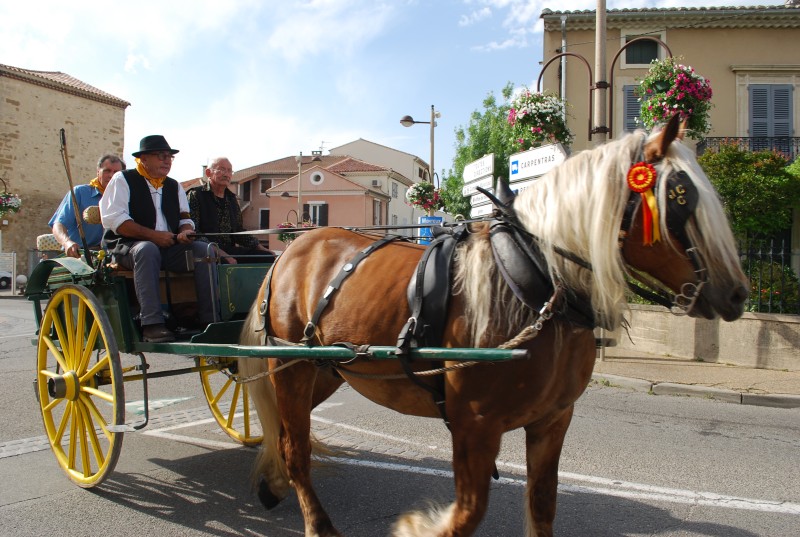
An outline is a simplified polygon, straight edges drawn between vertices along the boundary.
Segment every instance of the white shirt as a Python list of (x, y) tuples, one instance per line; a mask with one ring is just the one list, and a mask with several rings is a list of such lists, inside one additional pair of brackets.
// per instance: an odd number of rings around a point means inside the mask
[[(128, 184), (124, 177), (122, 172), (117, 172), (112, 178), (105, 190), (100, 202), (100, 209), (101, 217), (104, 228), (110, 229), (116, 233), (119, 226), (128, 220), (133, 220), (129, 213), (130, 192)], [(156, 212), (156, 231), (170, 231), (161, 207), (162, 202), (163, 186), (157, 190), (147, 181)], [(181, 213), (190, 214), (189, 205), (185, 192), (182, 187), (178, 184), (178, 192), (179, 208)], [(194, 229), (194, 224), (191, 218), (179, 220), (179, 227), (185, 224), (190, 224)]]

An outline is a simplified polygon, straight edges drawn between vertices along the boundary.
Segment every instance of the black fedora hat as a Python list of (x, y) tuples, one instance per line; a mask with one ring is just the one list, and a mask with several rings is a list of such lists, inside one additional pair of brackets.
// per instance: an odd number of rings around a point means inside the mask
[(179, 152), (179, 150), (171, 148), (164, 137), (161, 135), (150, 135), (141, 139), (139, 151), (131, 153), (134, 157), (138, 157), (143, 154), (147, 153), (163, 151), (168, 151), (173, 155)]

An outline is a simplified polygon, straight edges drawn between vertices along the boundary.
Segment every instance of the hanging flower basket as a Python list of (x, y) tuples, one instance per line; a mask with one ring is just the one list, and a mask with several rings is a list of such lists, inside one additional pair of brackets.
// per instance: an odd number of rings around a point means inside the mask
[(524, 88), (522, 92), (512, 100), (507, 120), (513, 141), (518, 147), (518, 151), (522, 151), (548, 144), (559, 143), (568, 146), (575, 137), (567, 127), (566, 118), (566, 102), (550, 92), (531, 92), (528, 88)]
[(7, 192), (7, 187), (4, 180), (0, 179), (3, 186), (3, 190), (0, 194), (0, 218), (4, 217), (8, 213), (14, 213), (18, 212), (21, 206), (22, 202), (21, 198), (15, 194)]
[(692, 67), (678, 63), (679, 58), (665, 58), (667, 59), (653, 61), (646, 76), (641, 80), (636, 92), (641, 103), (640, 120), (645, 128), (652, 129), (657, 125), (665, 123), (675, 114), (679, 114), (682, 119), (688, 119), (687, 130), (690, 137), (697, 139), (704, 137), (711, 127), (709, 117), (711, 107), (712, 89), (709, 80), (697, 74)]
[(438, 190), (434, 188), (433, 184), (429, 182), (423, 181), (412, 185), (406, 192), (406, 203), (411, 206), (429, 212), (434, 211), (442, 207), (442, 205)]
[[(313, 223), (307, 220), (305, 220), (298, 225), (294, 223), (287, 221), (277, 225), (278, 228), (283, 229), (310, 228), (315, 227)], [(282, 241), (288, 246), (291, 242), (297, 238), (297, 232), (284, 232), (278, 234), (278, 240)]]

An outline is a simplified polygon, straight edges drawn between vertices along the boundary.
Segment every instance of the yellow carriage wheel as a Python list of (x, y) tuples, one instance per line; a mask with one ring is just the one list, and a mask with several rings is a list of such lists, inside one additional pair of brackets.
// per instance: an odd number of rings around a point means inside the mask
[(52, 295), (45, 310), (38, 338), (36, 387), (46, 433), (58, 463), (72, 481), (84, 488), (90, 488), (101, 483), (114, 469), (121, 449), (123, 432), (114, 432), (114, 428), (124, 424), (124, 394), (119, 352), (109, 320), (96, 296), (85, 287), (78, 285), (67, 285), (60, 288)]
[(237, 383), (234, 378), (237, 372), (237, 360), (233, 358), (214, 358), (198, 357), (198, 364), (202, 367), (211, 365), (216, 366), (200, 372), (202, 388), (211, 412), (218, 424), (230, 437), (244, 445), (251, 446), (259, 445), (263, 438), (256, 411), (251, 402), (246, 383)]

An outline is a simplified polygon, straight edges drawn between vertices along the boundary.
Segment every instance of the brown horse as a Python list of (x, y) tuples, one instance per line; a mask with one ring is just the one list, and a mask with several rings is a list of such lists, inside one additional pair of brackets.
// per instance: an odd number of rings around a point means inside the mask
[[(502, 219), (516, 235), (510, 251), (494, 243), (496, 233), (509, 242), (509, 235), (487, 223), (472, 224), (467, 237), (456, 245), (449, 302), (439, 340), (441, 347), (497, 347), (526, 329), (536, 338), (521, 342), (529, 358), (447, 370), (439, 375), (406, 377), (400, 361), (358, 361), (327, 366), (304, 360), (239, 360), (243, 377), (274, 369), (249, 385), (265, 435), (256, 471), (262, 503), (271, 508), (294, 487), (304, 516), (306, 536), (339, 536), (314, 491), (310, 475), (311, 455), (310, 412), (344, 381), (370, 400), (404, 414), (435, 418), (443, 416), (431, 393), (441, 391), (452, 437), (455, 501), (447, 507), (403, 515), (392, 528), (395, 536), (471, 536), (485, 513), (494, 465), (504, 433), (521, 427), (526, 431), (528, 536), (550, 536), (555, 515), (559, 457), (576, 401), (589, 382), (596, 354), (593, 326), (615, 327), (622, 321), (627, 302), (628, 278), (634, 271), (649, 276), (671, 291), (678, 308), (689, 315), (735, 320), (741, 315), (748, 290), (729, 227), (718, 198), (690, 151), (680, 143), (678, 120), (652, 135), (640, 131), (598, 148), (576, 154), (517, 196)], [(375, 242), (376, 236), (330, 228), (311, 231), (298, 238), (281, 256), (262, 287), (243, 329), (242, 344), (262, 345), (266, 335), (288, 342), (301, 342), (305, 330), (310, 345), (352, 344), (394, 345), (411, 314), (406, 291), (424, 248), (405, 242), (392, 242), (372, 251), (341, 284), (330, 285), (348, 262)], [(658, 210), (644, 219), (640, 193), (632, 193), (626, 180), (634, 170), (651, 170), (657, 179), (651, 193)], [(310, 331), (306, 328), (328, 286), (338, 287)], [(542, 262), (546, 292), (531, 288), (536, 258)], [(407, 367), (420, 371), (456, 364), (413, 361)], [(650, 243), (654, 230), (661, 238)]]

